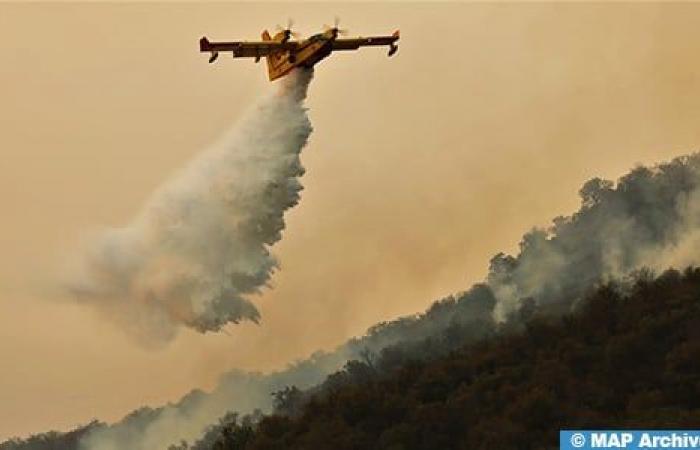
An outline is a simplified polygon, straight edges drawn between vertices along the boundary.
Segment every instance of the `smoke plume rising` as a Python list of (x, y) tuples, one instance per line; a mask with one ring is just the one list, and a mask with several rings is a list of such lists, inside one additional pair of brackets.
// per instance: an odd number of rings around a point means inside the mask
[(86, 246), (76, 270), (67, 283), (68, 289), (83, 302), (90, 304), (149, 344), (166, 342), (174, 336), (181, 325), (201, 332), (220, 330), (224, 325), (245, 320), (259, 321), (259, 312), (249, 299), (267, 285), (278, 264), (269, 247), (280, 239), (284, 224), (284, 212), (298, 203), (302, 187), (299, 180), (304, 172), (299, 156), (308, 139), (312, 129), (303, 104), (312, 75), (310, 69), (291, 74), (278, 84), (278, 90), (260, 101), (220, 143), (203, 153), (172, 179), (155, 192), (138, 216), (125, 227), (106, 229), (96, 234)]
[(585, 183), (579, 191), (582, 203), (580, 210), (569, 217), (556, 217), (548, 228), (536, 228), (522, 237), (519, 255), (513, 256), (500, 253), (492, 258), (487, 282), (497, 299), (495, 314), (497, 320), (504, 320), (527, 302), (556, 307), (560, 312), (576, 305), (577, 300), (596, 284), (611, 279), (623, 279), (635, 271), (648, 268), (656, 272), (672, 268), (680, 269), (700, 263), (700, 152), (651, 167), (638, 166), (616, 182), (595, 178)]
[(195, 389), (175, 403), (156, 408), (143, 407), (133, 412), (119, 422), (109, 426), (96, 427), (81, 440), (79, 450), (163, 450), (182, 441), (195, 442), (207, 428), (231, 410), (247, 415), (257, 410), (268, 412), (272, 409), (273, 398), (270, 394), (292, 384), (301, 388), (308, 388), (322, 381), (327, 374), (339, 369), (348, 356), (345, 352), (338, 351), (332, 354), (318, 353), (304, 361), (293, 364), (281, 371), (266, 374), (245, 372), (236, 370), (223, 374), (216, 389), (208, 394)]

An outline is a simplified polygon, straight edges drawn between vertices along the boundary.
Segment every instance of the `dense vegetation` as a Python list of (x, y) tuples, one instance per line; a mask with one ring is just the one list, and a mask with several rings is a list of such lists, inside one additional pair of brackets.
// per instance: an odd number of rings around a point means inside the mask
[(60, 432), (52, 431), (34, 435), (26, 439), (20, 439), (16, 438), (0, 443), (0, 450), (71, 450), (78, 449), (81, 438), (95, 428), (105, 426), (96, 420), (88, 424), (67, 432)]
[(225, 419), (197, 448), (257, 450), (333, 448), (337, 450), (364, 449), (537, 449), (558, 447), (558, 429), (568, 427), (650, 427), (696, 428), (700, 422), (700, 269), (689, 269), (683, 273), (668, 271), (656, 279), (644, 274), (629, 286), (606, 284), (587, 297), (575, 313), (559, 317), (535, 313), (521, 332), (505, 333), (425, 362), (409, 357), (384, 352), (377, 360), (353, 361), (338, 375), (343, 382), (326, 382), (323, 389), (308, 396), (292, 388), (277, 394), (279, 413), (262, 418), (257, 425)]

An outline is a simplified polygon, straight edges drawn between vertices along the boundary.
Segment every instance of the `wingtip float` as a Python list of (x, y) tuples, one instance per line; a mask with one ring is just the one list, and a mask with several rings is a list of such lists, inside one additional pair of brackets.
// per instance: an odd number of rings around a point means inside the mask
[(220, 53), (230, 52), (234, 58), (254, 58), (257, 63), (264, 57), (267, 62), (269, 80), (273, 81), (290, 73), (295, 67), (311, 67), (330, 55), (333, 51), (355, 50), (365, 46), (389, 46), (388, 54), (389, 58), (398, 51), (399, 30), (388, 36), (382, 36), (347, 38), (339, 38), (340, 35), (345, 35), (348, 31), (338, 28), (337, 18), (333, 27), (326, 26), (323, 32), (314, 35), (306, 39), (299, 39), (299, 35), (291, 30), (291, 20), (286, 28), (279, 27), (274, 37), (266, 30), (262, 33), (262, 41), (252, 42), (247, 41), (211, 42), (205, 37), (200, 38), (200, 52), (210, 53), (209, 63), (213, 63), (218, 57)]

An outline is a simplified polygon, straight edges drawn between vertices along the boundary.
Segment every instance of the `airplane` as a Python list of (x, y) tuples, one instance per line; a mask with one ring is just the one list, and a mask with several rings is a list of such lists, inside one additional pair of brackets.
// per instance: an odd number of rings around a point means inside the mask
[[(208, 63), (214, 63), (221, 52), (231, 52), (234, 58), (250, 57), (255, 59), (256, 64), (263, 56), (267, 60), (269, 80), (273, 81), (288, 74), (296, 67), (312, 67), (335, 51), (354, 50), (364, 46), (389, 46), (388, 57), (394, 55), (398, 49), (397, 42), (400, 36), (398, 29), (390, 36), (361, 37), (345, 39), (337, 37), (348, 32), (338, 28), (337, 17), (333, 27), (324, 26), (325, 30), (306, 39), (298, 39), (299, 35), (291, 30), (292, 22), (289, 21), (286, 28), (278, 27), (278, 32), (273, 36), (265, 29), (262, 34), (262, 41), (254, 42), (243, 41), (225, 42), (211, 42), (205, 37), (200, 38), (200, 51), (211, 53)], [(291, 40), (292, 36), (298, 40)]]

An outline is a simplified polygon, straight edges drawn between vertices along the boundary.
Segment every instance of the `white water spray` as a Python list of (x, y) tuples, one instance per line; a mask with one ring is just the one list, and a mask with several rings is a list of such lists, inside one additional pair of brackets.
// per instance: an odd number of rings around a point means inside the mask
[(78, 270), (69, 278), (68, 289), (81, 301), (92, 305), (151, 345), (169, 341), (182, 325), (202, 332), (220, 330), (224, 325), (245, 320), (258, 321), (260, 313), (249, 299), (267, 285), (278, 264), (269, 247), (280, 239), (284, 225), (284, 212), (298, 203), (302, 187), (299, 180), (304, 171), (299, 158), (312, 130), (303, 104), (312, 75), (310, 70), (295, 72), (278, 83), (278, 90), (258, 103), (221, 142), (203, 153), (176, 176), (157, 190), (138, 216), (125, 227), (103, 230), (90, 240), (81, 256)]

